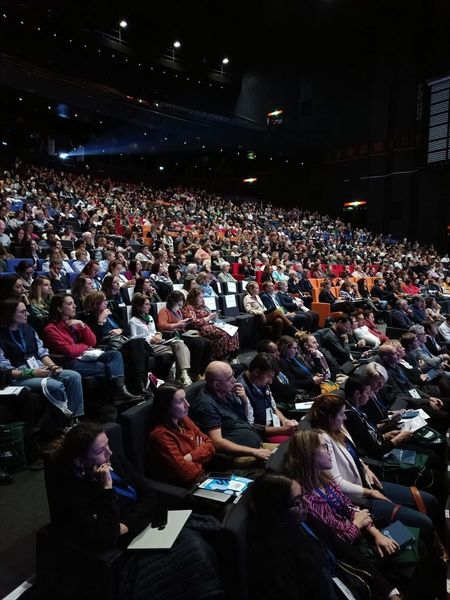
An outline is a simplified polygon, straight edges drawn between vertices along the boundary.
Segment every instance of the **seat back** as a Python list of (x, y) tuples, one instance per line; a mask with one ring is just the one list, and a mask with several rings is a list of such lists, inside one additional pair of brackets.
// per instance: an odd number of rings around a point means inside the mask
[(141, 474), (145, 474), (145, 462), (147, 443), (150, 426), (153, 401), (145, 401), (131, 408), (119, 415), (118, 422), (122, 429), (124, 454), (133, 465)]
[(238, 304), (237, 297), (235, 294), (228, 294), (230, 295), (219, 296), (218, 301), (219, 299), (219, 306), (221, 311), (224, 316), (238, 316), (240, 312)]
[(225, 585), (227, 597), (233, 600), (247, 600), (249, 596), (248, 581), (248, 572), (249, 533), (251, 518), (251, 514), (248, 493), (244, 493), (236, 504), (233, 505), (227, 512), (223, 521), (222, 526), (224, 545), (224, 553), (227, 558), (227, 572), (224, 573)]
[(196, 400), (205, 386), (205, 380), (201, 380), (192, 383), (192, 384), (185, 388), (186, 398), (191, 407), (195, 404)]

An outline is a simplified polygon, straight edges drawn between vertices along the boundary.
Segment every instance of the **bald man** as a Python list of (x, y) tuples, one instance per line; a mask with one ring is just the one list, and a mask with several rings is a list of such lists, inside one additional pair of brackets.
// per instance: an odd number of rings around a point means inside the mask
[[(198, 425), (212, 440), (217, 451), (237, 458), (242, 457), (260, 461), (267, 461), (274, 446), (264, 448), (260, 437), (258, 433), (247, 420), (249, 401), (241, 384), (236, 383), (231, 366), (227, 362), (213, 361), (208, 366), (205, 372), (205, 386), (198, 399), (189, 411), (190, 416)], [(242, 460), (237, 459), (238, 463), (242, 464)]]

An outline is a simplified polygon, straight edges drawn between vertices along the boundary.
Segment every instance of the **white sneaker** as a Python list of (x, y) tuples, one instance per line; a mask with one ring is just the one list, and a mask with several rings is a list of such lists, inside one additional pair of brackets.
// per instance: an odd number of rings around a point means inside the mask
[(192, 380), (191, 379), (186, 371), (182, 371), (178, 380), (184, 388), (192, 384)]

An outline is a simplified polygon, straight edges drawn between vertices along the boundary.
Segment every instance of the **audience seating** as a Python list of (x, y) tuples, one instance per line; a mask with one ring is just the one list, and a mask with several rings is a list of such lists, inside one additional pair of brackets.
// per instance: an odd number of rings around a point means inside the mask
[[(57, 533), (53, 526), (49, 524), (39, 530), (36, 537), (36, 589), (40, 599), (47, 600), (77, 600), (85, 597), (88, 589), (90, 598), (99, 597), (112, 600), (116, 599), (118, 576), (123, 552), (117, 549), (107, 552), (94, 552), (68, 541)], [(45, 462), (45, 482), (51, 520), (55, 519), (59, 511), (59, 494), (60, 484), (58, 480), (58, 474), (53, 464), (48, 458)], [(118, 454), (123, 454), (122, 436), (120, 426), (114, 423), (104, 424), (104, 430), (108, 437), (110, 448)]]

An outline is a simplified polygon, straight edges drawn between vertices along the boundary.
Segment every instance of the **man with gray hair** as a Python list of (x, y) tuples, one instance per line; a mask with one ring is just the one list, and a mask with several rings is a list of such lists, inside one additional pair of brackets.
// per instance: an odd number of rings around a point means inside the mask
[[(417, 347), (410, 350), (413, 356), (417, 359), (419, 368), (421, 368), (425, 373), (431, 369), (445, 369), (449, 367), (450, 356), (447, 353), (434, 356), (426, 346), (426, 334), (425, 329), (422, 325), (416, 324), (409, 328), (409, 332), (415, 334), (417, 341)], [(449, 377), (450, 373), (443, 371)]]
[(228, 455), (234, 458), (236, 466), (256, 462), (265, 462), (271, 454), (271, 449), (263, 447), (262, 441), (256, 429), (249, 423), (248, 416), (250, 405), (243, 386), (236, 382), (231, 366), (225, 361), (212, 361), (208, 366), (205, 372), (205, 386), (195, 403), (190, 407), (189, 414), (193, 420), (212, 440), (217, 451)]

